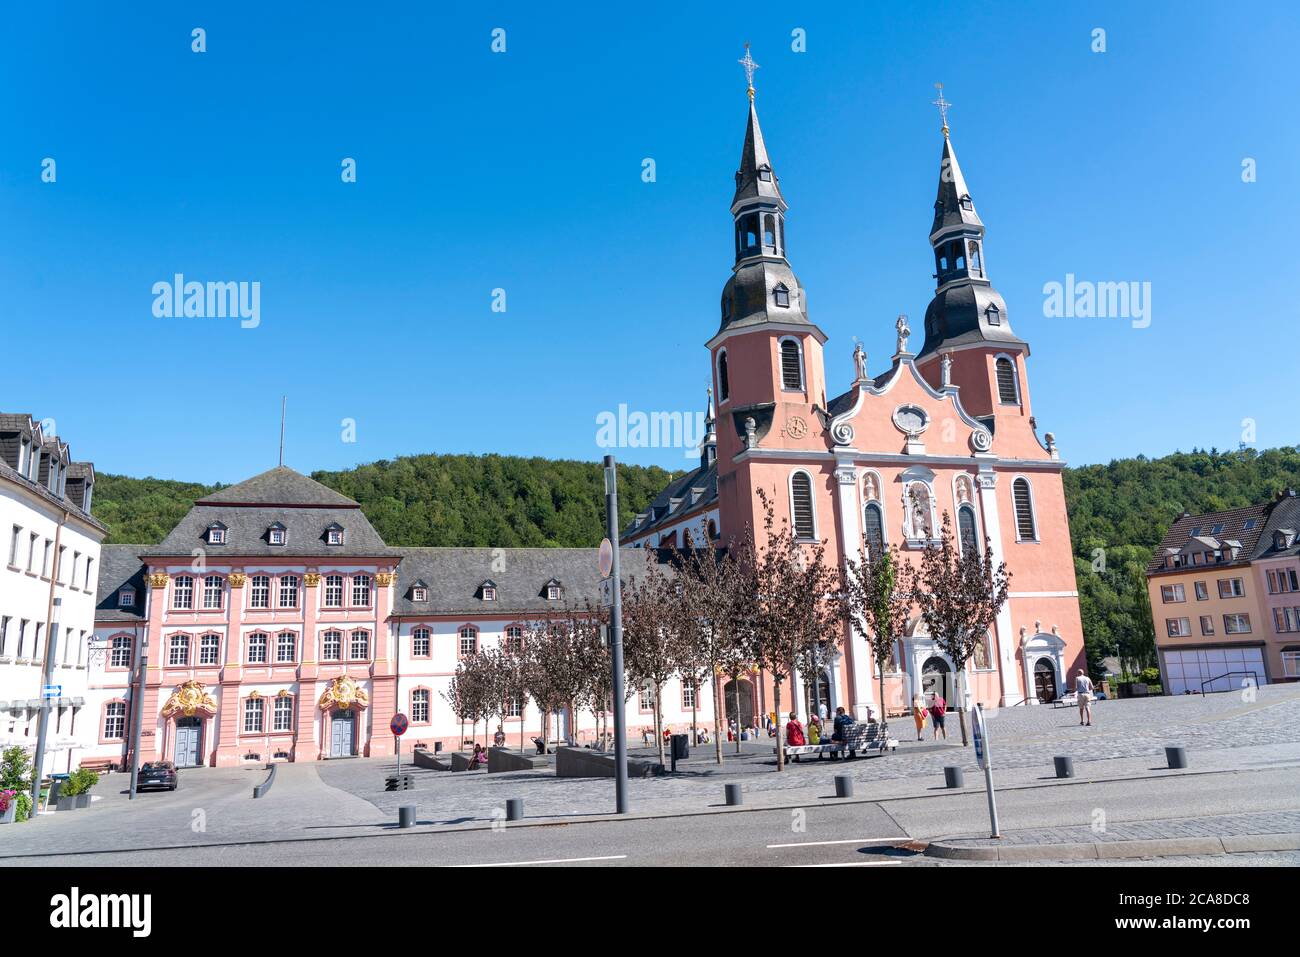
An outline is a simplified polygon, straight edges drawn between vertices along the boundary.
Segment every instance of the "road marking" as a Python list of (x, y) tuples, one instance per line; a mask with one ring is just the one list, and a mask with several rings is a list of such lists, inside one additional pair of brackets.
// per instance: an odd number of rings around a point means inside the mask
[(848, 867), (871, 866), (878, 866), (901, 865), (904, 861), (892, 860), (890, 861), (878, 861), (816, 864), (800, 865), (786, 865), (792, 867)]
[(540, 865), (617, 860), (627, 859), (627, 855), (611, 855), (613, 856), (585, 857), (566, 859), (555, 859), (514, 862), (502, 862), (448, 865), (452, 867), (468, 868), (485, 867), (502, 867)]
[(766, 845), (768, 849), (777, 849), (834, 845), (875, 843), (886, 842), (905, 842), (911, 839), (905, 836), (896, 836), (898, 837), (882, 838), (853, 839)]

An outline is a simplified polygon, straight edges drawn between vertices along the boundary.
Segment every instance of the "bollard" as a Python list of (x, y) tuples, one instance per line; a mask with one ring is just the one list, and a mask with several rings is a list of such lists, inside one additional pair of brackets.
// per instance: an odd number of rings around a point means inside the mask
[(848, 774), (839, 774), (834, 777), (836, 798), (847, 798), (853, 796), (853, 780)]
[(1187, 758), (1185, 746), (1167, 746), (1165, 750), (1167, 761), (1168, 769), (1182, 769), (1187, 767)]
[(512, 798), (507, 800), (506, 805), (506, 821), (518, 821), (523, 819), (524, 815), (522, 798)]
[(1054, 756), (1055, 773), (1057, 778), (1072, 778), (1074, 775), (1072, 757), (1068, 756)]
[(964, 787), (964, 777), (962, 768), (954, 766), (944, 766), (945, 786), (950, 789)]
[(416, 805), (403, 805), (399, 807), (399, 827), (404, 829), (414, 826), (416, 819)]
[(725, 792), (725, 803), (729, 806), (741, 805), (743, 803), (741, 786), (738, 782), (734, 784), (727, 784), (724, 786)]

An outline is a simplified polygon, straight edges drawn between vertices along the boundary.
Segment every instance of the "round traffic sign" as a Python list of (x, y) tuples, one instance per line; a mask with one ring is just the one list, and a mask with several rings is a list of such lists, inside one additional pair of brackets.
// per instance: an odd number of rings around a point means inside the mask
[(390, 720), (390, 730), (394, 735), (399, 736), (405, 733), (409, 725), (408, 719), (404, 714), (398, 713)]
[(605, 537), (602, 541), (599, 548), (599, 568), (601, 577), (606, 578), (610, 576), (612, 572), (614, 555), (613, 546), (609, 539)]

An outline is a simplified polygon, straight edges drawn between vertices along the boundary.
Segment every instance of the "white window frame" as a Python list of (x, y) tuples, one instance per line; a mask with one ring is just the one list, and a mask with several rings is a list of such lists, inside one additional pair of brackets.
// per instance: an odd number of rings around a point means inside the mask
[(412, 643), (412, 657), (426, 658), (431, 656), (431, 629), (422, 626), (413, 629), (411, 633)]
[(245, 699), (243, 728), (245, 734), (264, 733), (265, 724), (264, 719), (265, 714), (264, 699), (251, 697)]
[[(351, 632), (348, 636), (348, 661), (369, 661), (371, 657), (371, 632), (363, 627)], [(359, 641), (364, 641), (363, 653), (358, 656), (357, 651)]]
[[(280, 664), (297, 662), (297, 633), (290, 631), (282, 631), (276, 634), (276, 650), (275, 663)], [(289, 656), (285, 658), (284, 653), (287, 638)]]
[[(465, 625), (457, 629), (457, 647), (458, 657), (469, 657), (477, 652), (480, 634), (479, 630), (471, 625)], [(466, 651), (466, 641), (471, 643), (470, 649)]]
[(269, 635), (260, 629), (249, 633), (246, 638), (246, 652), (245, 661), (249, 664), (265, 665), (269, 663)]
[[(281, 609), (295, 609), (299, 607), (299, 594), (301, 582), (297, 575), (288, 574), (279, 576), (277, 591), (277, 601), (276, 608)], [(286, 597), (292, 596), (292, 602), (286, 602)]]
[[(215, 633), (207, 633), (200, 636), (198, 665), (216, 665), (220, 663), (220, 654), (221, 636)], [(212, 653), (209, 659), (209, 649)], [(213, 642), (208, 639), (215, 639)]]
[[(273, 732), (280, 733), (293, 732), (294, 698), (290, 695), (277, 695), (273, 709), (273, 721), (272, 728)], [(285, 720), (281, 721), (282, 715)]]
[(271, 605), (271, 577), (267, 575), (253, 575), (249, 581), (249, 609), (269, 609)]
[(219, 575), (206, 575), (203, 579), (203, 588), (202, 607), (206, 610), (222, 610), (224, 602), (224, 581)]
[(183, 633), (178, 633), (168, 636), (168, 667), (188, 667), (190, 662), (190, 635)]
[(194, 578), (187, 575), (178, 575), (173, 580), (173, 594), (172, 609), (177, 610), (194, 610)]
[(135, 607), (135, 589), (128, 587), (123, 587), (119, 592), (119, 600), (118, 607), (122, 608)]
[[(790, 518), (790, 531), (796, 541), (812, 543), (820, 541), (817, 500), (817, 487), (811, 472), (803, 468), (796, 468), (791, 470), (787, 477), (788, 495), (788, 503)], [(795, 505), (793, 485), (795, 476), (802, 474), (808, 478), (812, 521), (813, 528), (811, 537), (804, 537), (799, 535), (795, 526)]]
[[(346, 582), (343, 575), (332, 574), (325, 577), (325, 586), (323, 596), (323, 607), (330, 608), (343, 608)], [(333, 597), (336, 593), (337, 597)]]
[[(321, 637), (322, 661), (336, 662), (344, 660), (343, 656), (345, 636), (341, 630), (334, 628), (324, 630)], [(338, 651), (331, 656), (330, 649), (332, 641)]]
[[(1023, 393), (1020, 382), (1018, 365), (1014, 356), (1005, 352), (994, 355), (994, 382), (999, 406), (1014, 407), (1023, 407)], [(997, 375), (997, 364), (1000, 359), (1006, 359), (1010, 362), (1016, 398), (1014, 403), (1004, 401), (1001, 396), (1000, 386)]]
[(352, 583), (351, 596), (352, 600), (351, 607), (356, 608), (369, 607), (373, 599), (372, 579), (369, 575), (360, 574), (353, 576)]
[[(786, 335), (778, 338), (777, 343), (777, 364), (778, 380), (780, 384), (780, 391), (792, 393), (805, 393), (807, 389), (807, 374), (804, 351), (802, 341), (798, 336)], [(785, 385), (783, 354), (783, 344), (787, 341), (793, 342), (797, 347), (800, 381), (799, 388), (792, 388)]]

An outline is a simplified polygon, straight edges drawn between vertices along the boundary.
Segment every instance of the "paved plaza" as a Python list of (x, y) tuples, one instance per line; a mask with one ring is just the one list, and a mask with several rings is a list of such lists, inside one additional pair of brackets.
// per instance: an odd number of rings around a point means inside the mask
[[(339, 852), (379, 863), (505, 861), (508, 848), (524, 862), (594, 856), (618, 861), (716, 863), (767, 862), (763, 855), (825, 857), (890, 866), (936, 862), (915, 856), (929, 842), (987, 846), (988, 824), (983, 777), (952, 716), (948, 742), (915, 742), (911, 723), (890, 725), (901, 742), (897, 752), (849, 761), (805, 760), (776, 772), (771, 741), (745, 742), (739, 758), (730, 744), (720, 768), (711, 745), (695, 749), (674, 775), (630, 781), (630, 818), (614, 818), (612, 779), (557, 779), (550, 769), (488, 775), (486, 771), (454, 773), (411, 768), (415, 790), (391, 793), (382, 789), (392, 758), (279, 764), (270, 793), (253, 801), (251, 788), (266, 777), (265, 769), (196, 768), (183, 771), (179, 791), (126, 797), (124, 775), (105, 775), (88, 810), (46, 814), (27, 824), (0, 829), (0, 858), (9, 863), (237, 863), (315, 860)], [(1268, 686), (1246, 699), (1237, 694), (1099, 702), (1092, 728), (1080, 728), (1075, 711), (1041, 706), (1006, 709), (989, 716), (988, 725), (1005, 846), (1269, 836), (1259, 847), (1240, 845), (1244, 852), (1283, 853), (1288, 835), (1300, 834), (1300, 686)], [(1184, 745), (1191, 756), (1187, 770), (1167, 769), (1165, 746)], [(503, 809), (508, 798), (524, 799), (524, 826), (504, 825)], [(1056, 780), (1051, 759), (1060, 753), (1074, 757), (1076, 777)], [(948, 764), (965, 768), (966, 787), (948, 791), (941, 772)], [(740, 809), (724, 807), (723, 784), (740, 782), (746, 803)], [(856, 791), (850, 800), (834, 798), (834, 775), (850, 774)], [(397, 808), (416, 805), (417, 827), (396, 830)], [(485, 845), (483, 834), (512, 835)]]

